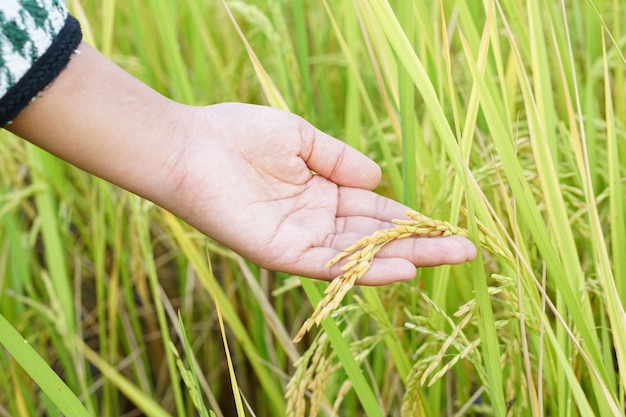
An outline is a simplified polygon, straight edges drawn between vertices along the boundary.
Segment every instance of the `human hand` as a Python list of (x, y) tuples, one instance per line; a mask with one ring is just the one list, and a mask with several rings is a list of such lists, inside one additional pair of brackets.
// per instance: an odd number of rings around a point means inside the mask
[[(373, 161), (341, 142), (321, 132), (299, 117), (272, 108), (231, 103), (204, 107), (186, 106), (169, 100), (141, 83), (83, 42), (67, 67), (43, 94), (17, 117), (9, 128), (22, 137), (75, 165), (164, 207), (204, 233), (265, 268), (328, 280), (339, 274), (339, 267), (325, 268), (327, 261), (344, 248), (378, 229), (391, 227), (390, 219), (405, 218), (406, 207), (371, 191), (380, 181), (380, 170)], [(460, 263), (474, 258), (476, 250), (469, 240), (455, 236), (443, 238), (412, 238), (390, 243), (381, 250), (360, 284), (380, 284), (413, 278), (416, 267)]]
[[(167, 165), (171, 167), (165, 181), (167, 193), (160, 197), (158, 203), (179, 216), (198, 229), (263, 267), (310, 277), (329, 280), (341, 273), (338, 266), (325, 268), (327, 261), (355, 241), (380, 229), (395, 226), (389, 221), (394, 218), (404, 218), (407, 207), (370, 191), (380, 182), (380, 169), (374, 162), (354, 149), (316, 129), (301, 118), (289, 113), (266, 107), (232, 103), (225, 103), (202, 108), (187, 108), (188, 118), (182, 121), (187, 127), (176, 151)], [(463, 237), (453, 236), (444, 238), (412, 238), (392, 243), (379, 252), (370, 269), (358, 283), (374, 285), (409, 279), (415, 277), (415, 266), (430, 266), (461, 263), (473, 259), (476, 253), (474, 245)]]

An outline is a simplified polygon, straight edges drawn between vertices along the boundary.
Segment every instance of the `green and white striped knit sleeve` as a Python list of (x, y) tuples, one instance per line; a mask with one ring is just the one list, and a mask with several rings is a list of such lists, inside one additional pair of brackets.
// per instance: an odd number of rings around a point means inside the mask
[(50, 84), (67, 65), (82, 37), (79, 23), (69, 14), (62, 0), (0, 0), (0, 127), (5, 125), (18, 115), (44, 88)]

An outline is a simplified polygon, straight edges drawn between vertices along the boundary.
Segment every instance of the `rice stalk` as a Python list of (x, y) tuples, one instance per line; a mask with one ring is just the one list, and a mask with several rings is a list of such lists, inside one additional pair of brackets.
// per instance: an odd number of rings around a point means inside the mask
[[(201, 417), (209, 417), (210, 415), (203, 401), (201, 392), (198, 384), (197, 379), (192, 370), (187, 368), (183, 362), (179, 353), (174, 344), (170, 340), (169, 345), (170, 349), (176, 360), (176, 364), (182, 379), (192, 400), (194, 407), (198, 412)], [(213, 412), (212, 415), (216, 415)]]
[(209, 268), (209, 275), (212, 286), (212, 295), (218, 319), (220, 331), (227, 362), (232, 391), (236, 409), (238, 416), (245, 416), (242, 397), (234, 367), (233, 360), (226, 333), (226, 328), (225, 328), (221, 305), (218, 298), (216, 289), (217, 283), (209, 257), (207, 256)]
[(480, 343), (480, 339), (476, 339), (471, 343), (464, 348), (460, 353), (456, 355), (439, 371), (431, 378), (427, 385), (432, 386), (435, 382), (446, 374), (459, 360), (463, 359), (469, 355), (474, 349), (478, 347)]
[[(424, 371), (420, 380), (421, 386), (426, 385), (426, 381), (432, 372), (438, 367), (442, 360), (448, 349), (453, 343), (466, 325), (472, 320), (472, 315), (470, 311), (453, 330), (443, 344), (428, 368)], [(428, 385), (431, 386), (438, 377), (437, 376), (432, 378)], [(473, 346), (476, 341), (476, 346), (480, 343), (479, 339), (467, 346)], [(448, 364), (443, 369), (448, 369), (452, 366)]]
[[(285, 396), (287, 400), (287, 417), (316, 417), (320, 411), (324, 411), (326, 415), (341, 415), (340, 409), (346, 397), (351, 391), (360, 389), (361, 381), (352, 377), (341, 379), (334, 377), (342, 368), (349, 372), (344, 359), (340, 357), (342, 350), (336, 347), (332, 332), (321, 332), (313, 341), (307, 350), (294, 365), (295, 370), (285, 390)], [(350, 356), (359, 367), (365, 364), (374, 350), (384, 339), (385, 329), (374, 334), (360, 339), (354, 338), (354, 330), (356, 326), (355, 316), (351, 316), (347, 326), (341, 333), (342, 338), (347, 347)], [(355, 310), (360, 314), (369, 307), (361, 301), (357, 311), (355, 306), (349, 306), (339, 309), (337, 313), (343, 315)], [(367, 415), (384, 415), (384, 408), (378, 403), (375, 408), (364, 408)], [(330, 389), (335, 395), (331, 404), (326, 396)]]
[[(325, 292), (325, 296), (318, 304), (311, 316), (306, 320), (293, 340), (298, 343), (314, 325), (318, 326), (333, 311), (338, 307), (345, 296), (354, 285), (369, 269), (376, 253), (382, 249), (385, 245), (395, 240), (411, 237), (445, 237), (455, 235), (468, 237), (467, 230), (444, 221), (432, 219), (420, 213), (408, 210), (407, 214), (412, 220), (392, 219), (395, 227), (379, 230), (359, 240), (339, 253), (327, 263), (327, 267), (334, 265), (345, 258), (347, 262), (340, 267), (344, 272), (331, 281)], [(496, 237), (484, 227), (479, 225), (481, 247), (510, 261), (513, 257), (508, 250), (498, 242)]]
[(332, 416), (339, 416), (339, 409), (348, 393), (352, 390), (353, 386), (351, 379), (346, 379), (341, 386), (337, 392), (336, 398), (333, 404)]
[(324, 357), (327, 361), (331, 358), (332, 354), (325, 358), (326, 348), (329, 343), (327, 333), (322, 333), (319, 337), (315, 339), (305, 354), (298, 359), (294, 364), (296, 369), (285, 389), (286, 407), (286, 415), (290, 417), (305, 417), (307, 408), (306, 405), (306, 395), (316, 396), (315, 391), (311, 392), (310, 387), (316, 384), (312, 383), (318, 370), (318, 366)]
[[(433, 320), (429, 319), (427, 314), (417, 314), (406, 311), (409, 319), (404, 326), (407, 330), (416, 332), (424, 336), (420, 341), (419, 347), (413, 355), (414, 362), (405, 385), (406, 390), (402, 399), (401, 415), (405, 416), (418, 415), (430, 415), (419, 411), (422, 406), (423, 387), (431, 387), (452, 369), (455, 364), (464, 359), (469, 360), (474, 366), (477, 371), (479, 380), (486, 384), (487, 379), (483, 360), (477, 349), (482, 340), (473, 336), (476, 332), (478, 304), (476, 298), (462, 305), (451, 315), (460, 319), (458, 325), (453, 318), (444, 311), (428, 296), (422, 292), (422, 298), (427, 304), (432, 316), (438, 316), (452, 330), (442, 330), (440, 326), (434, 327)], [(450, 347), (457, 352), (441, 367), (445, 357), (450, 355)], [(489, 292), (492, 296), (499, 288), (489, 287)], [(430, 351), (437, 352), (429, 356)], [(432, 373), (441, 366), (438, 372)]]

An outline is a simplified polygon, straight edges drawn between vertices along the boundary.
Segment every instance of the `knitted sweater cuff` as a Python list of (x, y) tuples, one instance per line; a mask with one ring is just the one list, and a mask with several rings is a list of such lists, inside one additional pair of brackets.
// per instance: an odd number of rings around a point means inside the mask
[(75, 18), (68, 14), (65, 23), (46, 52), (42, 55), (24, 75), (0, 100), (0, 127), (5, 125), (11, 121), (43, 90), (54, 80), (67, 65), (72, 55), (82, 40), (82, 34), (79, 22)]

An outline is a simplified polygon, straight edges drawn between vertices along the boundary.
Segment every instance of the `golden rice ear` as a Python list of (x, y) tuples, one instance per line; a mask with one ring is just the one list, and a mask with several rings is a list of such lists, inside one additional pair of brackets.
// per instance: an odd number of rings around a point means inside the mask
[(415, 211), (410, 210), (406, 212), (410, 220), (403, 220), (395, 219), (391, 221), (397, 226), (391, 228), (378, 230), (372, 234), (361, 239), (339, 253), (326, 264), (327, 268), (347, 258), (347, 262), (340, 268), (345, 272), (335, 278), (326, 289), (324, 298), (319, 302), (311, 316), (306, 320), (292, 341), (299, 342), (314, 325), (319, 325), (333, 311), (338, 307), (347, 293), (355, 284), (370, 268), (376, 253), (389, 242), (414, 236), (448, 236), (453, 235), (468, 236), (467, 230), (439, 220), (435, 220)]

